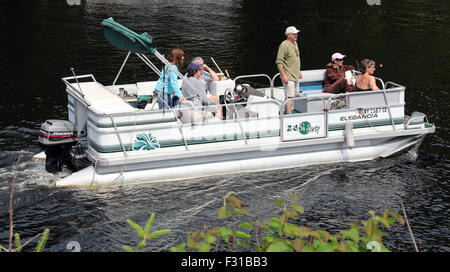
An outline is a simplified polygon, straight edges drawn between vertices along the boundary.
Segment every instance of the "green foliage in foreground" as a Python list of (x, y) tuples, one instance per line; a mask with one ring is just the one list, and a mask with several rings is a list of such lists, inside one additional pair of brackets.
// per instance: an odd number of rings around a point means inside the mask
[(15, 233), (14, 236), (14, 242), (15, 248), (11, 247), (13, 246), (11, 245), (10, 249), (5, 248), (2, 246), (0, 246), (0, 252), (4, 251), (7, 252), (21, 252), (24, 247), (25, 246), (36, 238), (40, 236), (41, 236), (41, 238), (38, 243), (34, 251), (35, 252), (42, 252), (45, 247), (46, 243), (48, 239), (49, 233), (50, 232), (48, 228), (46, 228), (43, 232), (37, 235), (29, 240), (23, 244), (21, 243), (21, 239), (19, 233)]
[(259, 252), (367, 252), (374, 251), (389, 252), (382, 240), (385, 235), (381, 230), (382, 227), (390, 228), (393, 223), (397, 222), (404, 224), (403, 218), (396, 213), (387, 211), (381, 216), (372, 211), (369, 212), (371, 216), (368, 220), (362, 220), (360, 225), (356, 222), (352, 223), (351, 227), (335, 234), (331, 234), (323, 230), (314, 230), (304, 226), (295, 225), (295, 220), (304, 212), (304, 208), (298, 203), (299, 197), (291, 194), (289, 201), (282, 199), (276, 200), (275, 205), (280, 208), (281, 215), (277, 217), (272, 217), (267, 220), (255, 219), (248, 221), (243, 221), (237, 224), (237, 218), (250, 217), (249, 212), (243, 208), (243, 201), (236, 197), (234, 192), (230, 192), (223, 200), (223, 204), (218, 211), (218, 217), (224, 221), (224, 226), (190, 232), (186, 242), (170, 249), (174, 252), (194, 251), (205, 252), (211, 251), (214, 244), (225, 245), (230, 252), (242, 249), (253, 250)]
[(123, 246), (123, 249), (128, 252), (135, 252), (140, 250), (146, 246), (147, 242), (147, 240), (150, 240), (166, 234), (170, 232), (172, 230), (168, 229), (165, 229), (157, 231), (156, 231), (152, 233), (151, 232), (152, 225), (156, 214), (152, 214), (148, 220), (143, 230), (139, 225), (134, 222), (130, 220), (127, 220), (127, 222), (132, 228), (136, 230), (137, 234), (137, 235), (141, 240), (138, 245), (134, 249), (129, 246)]

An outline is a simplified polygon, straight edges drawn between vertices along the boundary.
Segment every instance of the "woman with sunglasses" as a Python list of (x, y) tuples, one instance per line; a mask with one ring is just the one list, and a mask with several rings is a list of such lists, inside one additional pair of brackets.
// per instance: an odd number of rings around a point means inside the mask
[(350, 65), (343, 65), (343, 58), (346, 56), (339, 53), (334, 53), (331, 58), (332, 62), (327, 64), (326, 69), (326, 76), (324, 86), (324, 92), (338, 94), (336, 93), (354, 92), (355, 88), (351, 81), (345, 78), (345, 72), (349, 70), (355, 70), (354, 66)]
[(357, 76), (356, 81), (356, 91), (364, 91), (379, 90), (378, 86), (376, 84), (376, 80), (374, 76), (373, 75), (375, 71), (375, 65), (376, 65), (375, 61), (369, 59), (365, 59), (360, 62), (360, 69), (362, 74)]

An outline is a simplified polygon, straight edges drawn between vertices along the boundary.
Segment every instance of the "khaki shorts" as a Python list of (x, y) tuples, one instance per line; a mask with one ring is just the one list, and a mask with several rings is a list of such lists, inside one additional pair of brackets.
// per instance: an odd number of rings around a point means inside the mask
[(285, 94), (285, 97), (292, 98), (294, 98), (299, 92), (299, 81), (294, 82), (294, 81), (289, 80), (287, 84), (286, 85), (283, 81), (284, 92)]

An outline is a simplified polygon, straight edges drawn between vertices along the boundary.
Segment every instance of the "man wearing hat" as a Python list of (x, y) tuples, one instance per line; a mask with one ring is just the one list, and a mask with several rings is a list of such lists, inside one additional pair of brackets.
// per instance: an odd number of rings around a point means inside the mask
[(330, 57), (332, 62), (327, 64), (326, 69), (326, 76), (324, 86), (324, 92), (338, 94), (336, 93), (354, 92), (355, 88), (351, 81), (345, 78), (345, 72), (349, 70), (355, 70), (354, 66), (350, 65), (343, 65), (343, 60), (345, 55), (337, 52)]
[[(300, 31), (293, 26), (289, 26), (285, 31), (286, 39), (280, 44), (277, 55), (276, 62), (277, 67), (280, 73), (281, 79), (283, 84), (285, 95), (285, 99), (292, 98), (298, 93), (299, 87), (299, 81), (302, 77), (300, 70), (300, 54), (297, 42), (298, 34)], [(288, 114), (292, 112), (292, 101), (288, 101), (286, 104), (286, 113)]]
[(188, 100), (192, 101), (195, 106), (202, 106), (202, 100), (207, 101), (211, 105), (217, 105), (213, 107), (207, 109), (215, 113), (215, 117), (222, 119), (222, 109), (219, 102), (219, 98), (214, 95), (206, 94), (207, 85), (206, 81), (205, 81), (200, 78), (203, 69), (203, 65), (195, 63), (190, 63), (187, 68), (187, 73), (189, 84), (185, 84), (183, 81), (182, 90), (183, 96)]

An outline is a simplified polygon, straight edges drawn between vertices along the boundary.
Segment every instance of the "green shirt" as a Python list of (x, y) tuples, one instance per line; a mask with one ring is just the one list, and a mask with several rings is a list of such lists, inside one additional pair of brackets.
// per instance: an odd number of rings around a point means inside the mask
[(297, 43), (293, 44), (290, 41), (286, 40), (280, 44), (277, 55), (276, 62), (277, 67), (282, 66), (289, 80), (295, 81), (299, 81), (300, 69), (300, 54)]

